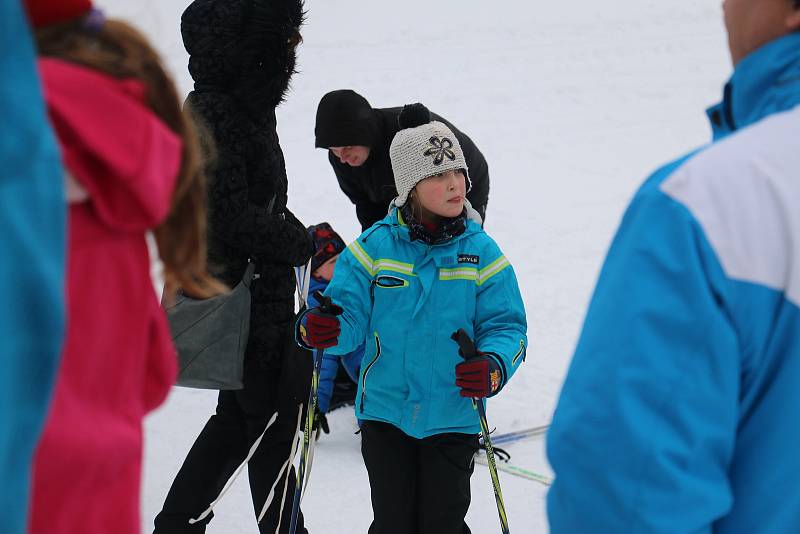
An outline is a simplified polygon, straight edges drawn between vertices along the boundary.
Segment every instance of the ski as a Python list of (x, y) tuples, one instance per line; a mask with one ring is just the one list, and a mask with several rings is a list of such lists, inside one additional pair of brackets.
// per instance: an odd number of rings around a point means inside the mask
[(545, 434), (548, 430), (550, 425), (549, 424), (543, 425), (506, 433), (498, 434), (493, 434), (491, 437), (492, 443), (496, 445), (513, 442)]
[[(553, 480), (552, 477), (545, 475), (510, 464), (503, 462), (495, 462), (495, 469), (523, 478), (537, 482), (546, 486), (550, 486)], [(489, 466), (489, 462), (486, 456), (482, 454), (478, 454), (475, 458), (476, 463), (483, 465)]]
[(317, 404), (317, 393), (323, 350), (317, 348), (314, 352), (314, 365), (308, 403), (306, 409), (306, 414), (300, 463), (295, 482), (295, 491), (290, 519), (290, 534), (295, 534), (298, 520), (300, 502), (302, 497), (304, 484), (308, 482), (306, 475), (306, 468), (309, 457), (309, 451), (313, 440), (311, 435), (312, 433), (314, 414)]

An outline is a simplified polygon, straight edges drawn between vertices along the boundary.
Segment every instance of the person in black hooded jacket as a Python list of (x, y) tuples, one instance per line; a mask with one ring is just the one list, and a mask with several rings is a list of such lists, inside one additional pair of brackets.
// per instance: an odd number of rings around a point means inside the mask
[[(364, 97), (352, 90), (345, 89), (330, 92), (323, 96), (318, 106), (315, 129), (316, 147), (328, 149), (328, 157), (341, 189), (355, 206), (358, 219), (364, 231), (387, 215), (390, 203), (397, 195), (389, 155), (389, 147), (394, 136), (400, 129), (398, 122), (401, 107), (374, 109)], [(445, 123), (453, 132), (461, 146), (470, 171), (471, 189), (466, 197), (480, 216), (485, 221), (490, 185), (488, 166), (483, 155), (471, 139), (445, 119), (431, 112), (432, 119)]]
[[(280, 532), (288, 532), (294, 488), (294, 472), (290, 474), (284, 501), (285, 475), (282, 471), (297, 433), (298, 408), (290, 388), (310, 382), (310, 371), (288, 375), (285, 354), (294, 313), (294, 267), (305, 264), (313, 252), (313, 244), (304, 226), (287, 208), (287, 181), (285, 165), (276, 130), (275, 107), (283, 100), (295, 67), (295, 50), (301, 39), (299, 31), (304, 16), (302, 0), (194, 0), (185, 11), (180, 25), (185, 46), (190, 55), (189, 70), (196, 84), (185, 103), (205, 133), (209, 155), (208, 244), (209, 265), (216, 277), (232, 287), (242, 279), (249, 260), (255, 262), (250, 325), (242, 391), (220, 391), (216, 413), (211, 417), (186, 458), (155, 521), (155, 533), (202, 533), (213, 515), (190, 525), (210, 504), (276, 412), (280, 413), (248, 464), (251, 493), (257, 516), (274, 488), (277, 493), (259, 526), (261, 532), (276, 532), (282, 499), (284, 503)], [(301, 515), (297, 532), (305, 532)]]

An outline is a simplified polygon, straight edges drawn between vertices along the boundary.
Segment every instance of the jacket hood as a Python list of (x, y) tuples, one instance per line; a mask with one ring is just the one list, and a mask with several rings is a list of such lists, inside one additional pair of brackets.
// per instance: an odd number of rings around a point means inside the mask
[(303, 0), (233, 0), (222, 2), (215, 0), (195, 0), (185, 10), (181, 19), (181, 32), (185, 48), (190, 55), (189, 70), (198, 91), (207, 90), (224, 91), (233, 94), (246, 105), (254, 109), (277, 106), (284, 98), (296, 66), (296, 49), (286, 44), (296, 36), (304, 21)]
[(377, 146), (379, 138), (379, 120), (369, 102), (361, 95), (350, 89), (332, 91), (323, 96), (319, 103), (316, 115), (315, 130), (315, 148), (322, 148), (350, 146), (366, 146), (372, 148)]
[(156, 226), (166, 217), (182, 159), (182, 144), (180, 138), (158, 119), (146, 104), (146, 87), (136, 80), (113, 78), (90, 69), (59, 60), (43, 58), (39, 62), (49, 116), (59, 141), (65, 166), (71, 174), (88, 192), (97, 215), (107, 226), (124, 231), (143, 231)]

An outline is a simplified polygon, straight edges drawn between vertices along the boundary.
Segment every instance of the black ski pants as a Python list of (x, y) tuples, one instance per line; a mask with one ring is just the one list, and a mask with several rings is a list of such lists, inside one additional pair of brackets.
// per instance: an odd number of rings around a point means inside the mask
[[(198, 517), (217, 496), (231, 475), (242, 461), (277, 409), (279, 372), (261, 369), (254, 364), (250, 370), (246, 366), (243, 390), (220, 392), (216, 412), (207, 423), (188, 454), (169, 491), (162, 510), (155, 519), (155, 534), (202, 534), (214, 514), (190, 526), (189, 519)], [(255, 514), (259, 514), (284, 463), (289, 457), (297, 423), (297, 413), (292, 414), (282, 413), (267, 432), (247, 468)], [(262, 534), (275, 534), (285, 477), (285, 473), (276, 486), (278, 492), (258, 528)], [(288, 533), (295, 485), (295, 473), (291, 468), (279, 533)], [(303, 526), (303, 517), (299, 515), (297, 533), (307, 533)]]
[(440, 434), (423, 439), (412, 438), (393, 425), (367, 420), (362, 427), (362, 453), (369, 477), (374, 518), (368, 534), (471, 534), (464, 520), (471, 501), (470, 480), (474, 466), (473, 460), (478, 447), (478, 435), (450, 433)]

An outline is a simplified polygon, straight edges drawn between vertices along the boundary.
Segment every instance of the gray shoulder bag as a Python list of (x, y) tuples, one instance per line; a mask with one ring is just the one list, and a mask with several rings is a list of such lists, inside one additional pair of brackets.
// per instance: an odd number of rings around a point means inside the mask
[(177, 386), (203, 389), (226, 390), (243, 389), (243, 378), (244, 358), (249, 334), (251, 299), (250, 287), (253, 279), (255, 264), (250, 262), (241, 281), (229, 293), (202, 300), (194, 299), (180, 293), (176, 297), (175, 303), (166, 309), (167, 316), (174, 343), (178, 353), (179, 367)]

